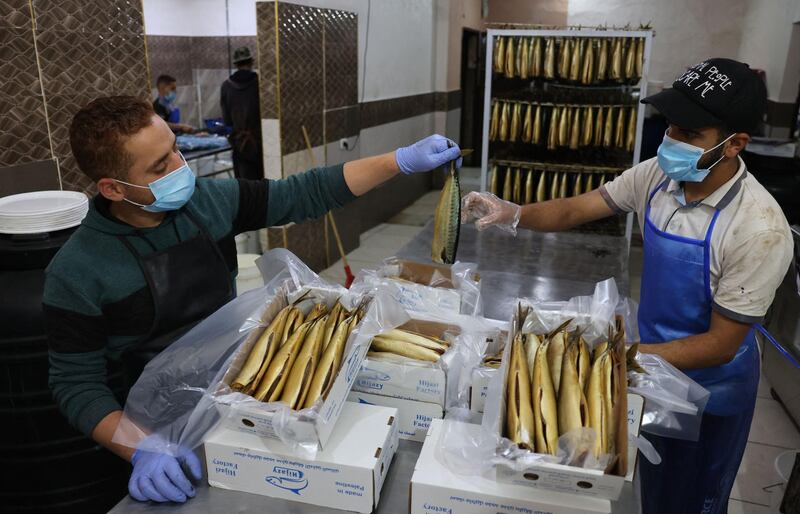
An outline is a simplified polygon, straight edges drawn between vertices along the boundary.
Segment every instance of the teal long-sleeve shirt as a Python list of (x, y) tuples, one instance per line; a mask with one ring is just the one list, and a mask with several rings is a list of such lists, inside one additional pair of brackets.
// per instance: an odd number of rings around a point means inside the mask
[(120, 361), (124, 353), (140, 344), (150, 328), (154, 315), (152, 297), (136, 260), (129, 250), (119, 241), (119, 236), (141, 235), (153, 244), (155, 250), (140, 237), (125, 238), (143, 255), (163, 250), (197, 235), (198, 230), (185, 213), (187, 208), (217, 243), (225, 259), (233, 286), (237, 274), (235, 236), (242, 232), (320, 217), (330, 210), (342, 206), (356, 198), (345, 183), (342, 165), (312, 170), (280, 180), (197, 179), (196, 190), (186, 206), (168, 214), (158, 227), (137, 229), (114, 218), (109, 211), (110, 202), (98, 194), (90, 204), (90, 210), (81, 225), (53, 259), (47, 269), (43, 304), (47, 325), (50, 364), (49, 383), (57, 404), (73, 426), (88, 436), (106, 415), (122, 408), (106, 382), (108, 361)]

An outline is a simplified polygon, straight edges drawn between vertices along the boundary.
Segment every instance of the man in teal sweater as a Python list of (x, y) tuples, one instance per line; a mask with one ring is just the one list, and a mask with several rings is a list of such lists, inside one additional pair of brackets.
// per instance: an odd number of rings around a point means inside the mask
[(429, 171), (459, 157), (459, 148), (437, 134), (394, 152), (323, 168), (316, 168), (283, 180), (197, 179), (176, 146), (174, 134), (149, 104), (135, 97), (99, 97), (75, 114), (70, 130), (71, 149), (81, 171), (95, 182), (98, 190), (85, 220), (48, 266), (43, 300), (50, 348), (50, 385), (56, 401), (73, 426), (134, 465), (129, 491), (136, 500), (184, 501), (195, 493), (181, 466), (185, 466), (199, 480), (200, 464), (194, 455), (186, 451), (176, 457), (114, 444), (112, 439), (122, 415), (122, 408), (105, 381), (109, 363), (140, 360), (154, 354), (235, 296), (237, 265), (234, 237), (241, 232), (316, 218), (349, 202), (401, 172), (406, 174)]

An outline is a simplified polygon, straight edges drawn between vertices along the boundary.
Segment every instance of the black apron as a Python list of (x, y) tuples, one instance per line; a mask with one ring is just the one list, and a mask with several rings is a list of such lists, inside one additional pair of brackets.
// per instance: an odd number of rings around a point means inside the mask
[(151, 293), (154, 311), (153, 323), (139, 345), (133, 352), (130, 364), (134, 373), (141, 370), (146, 363), (202, 320), (236, 296), (229, 277), (230, 272), (220, 249), (204, 228), (186, 208), (183, 212), (199, 230), (198, 235), (182, 242), (174, 221), (173, 225), (178, 243), (164, 250), (157, 250), (150, 240), (140, 233), (135, 235), (147, 243), (155, 251), (145, 256), (138, 252), (125, 235), (117, 237), (135, 257)]

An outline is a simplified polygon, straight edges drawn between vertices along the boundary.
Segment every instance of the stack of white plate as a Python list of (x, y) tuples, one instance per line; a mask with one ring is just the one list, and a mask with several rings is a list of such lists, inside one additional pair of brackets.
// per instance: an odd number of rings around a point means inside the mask
[(79, 225), (88, 212), (89, 202), (87, 196), (80, 192), (64, 191), (39, 191), (28, 193), (19, 194), (0, 198), (0, 233), (9, 234), (31, 234), (51, 232), (70, 228)]

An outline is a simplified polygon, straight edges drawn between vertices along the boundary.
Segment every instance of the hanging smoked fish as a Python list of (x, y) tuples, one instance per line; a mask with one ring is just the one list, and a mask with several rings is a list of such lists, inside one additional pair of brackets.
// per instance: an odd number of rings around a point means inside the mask
[(576, 176), (573, 186), (572, 196), (578, 196), (582, 194), (583, 192), (582, 177), (582, 173), (577, 173)]
[(536, 202), (542, 202), (546, 201), (546, 173), (541, 170), (537, 186), (536, 195)]
[(584, 191), (585, 193), (591, 192), (594, 188), (594, 173), (589, 173), (587, 177), (585, 186)]
[(518, 61), (519, 63), (518, 74), (521, 79), (527, 79), (529, 75), (530, 71), (530, 53), (529, 38), (523, 37), (521, 43), (521, 51), (519, 52)]
[(591, 39), (586, 41), (586, 47), (584, 52), (581, 76), (581, 83), (584, 85), (591, 85), (594, 79), (594, 52), (595, 40)]
[(587, 106), (585, 109), (583, 124), (583, 130), (581, 142), (581, 146), (589, 146), (592, 144), (593, 128), (594, 121), (593, 112), (593, 107)]
[(534, 199), (534, 182), (533, 177), (534, 173), (532, 169), (527, 171), (527, 174), (525, 182), (525, 194), (524, 203), (527, 204), (533, 203)]
[(555, 60), (556, 58), (555, 41), (552, 37), (546, 39), (543, 69), (544, 78), (551, 79), (555, 78)]
[(532, 114), (533, 108), (531, 104), (526, 104), (523, 126), (521, 140), (524, 143), (530, 143), (531, 141), (533, 129), (533, 116)]
[(521, 204), (523, 192), (522, 189), (523, 186), (522, 181), (522, 170), (523, 169), (519, 168), (514, 169), (513, 184), (512, 195), (513, 199), (512, 201), (517, 204)]
[(570, 69), (569, 74), (569, 80), (577, 82), (581, 79), (582, 65), (582, 60), (584, 52), (584, 47), (586, 38), (579, 38), (574, 41), (573, 44)]
[(503, 102), (501, 110), (501, 114), (499, 126), (498, 131), (498, 140), (504, 142), (508, 139), (509, 121), (510, 114), (509, 111), (509, 102)]
[(542, 76), (543, 67), (542, 44), (541, 42), (542, 38), (536, 36), (533, 40), (531, 52), (531, 76), (535, 78)]
[(510, 131), (508, 137), (508, 142), (516, 142), (519, 136), (520, 131), (521, 127), (521, 105), (519, 102), (515, 102), (513, 106), (513, 112), (511, 122), (511, 126)]
[(557, 106), (553, 106), (549, 124), (547, 144), (547, 150), (555, 150), (558, 145), (559, 118), (560, 116), (559, 109)]
[(599, 106), (596, 115), (594, 129), (593, 142), (593, 146), (598, 147), (602, 147), (603, 137), (603, 131), (604, 121), (603, 110), (602, 106)]
[(580, 135), (581, 123), (581, 111), (580, 107), (575, 107), (574, 110), (570, 129), (569, 148), (573, 150), (577, 150), (581, 139)]
[(608, 38), (602, 38), (600, 41), (598, 54), (596, 79), (598, 82), (602, 82), (606, 80), (608, 73), (608, 62), (609, 42)]
[(598, 188), (603, 186), (605, 184), (606, 180), (606, 176), (605, 174), (601, 174), (601, 177), (600, 182)]
[(559, 64), (558, 62), (559, 77), (563, 79), (568, 79), (570, 70), (572, 49), (573, 41), (569, 38), (563, 38), (561, 48), (559, 54)]
[(571, 107), (564, 107), (561, 113), (559, 122), (558, 135), (558, 146), (567, 146), (569, 143), (569, 128), (571, 117)]
[(626, 118), (625, 114), (626, 109), (624, 107), (620, 107), (617, 115), (615, 131), (614, 146), (621, 149), (625, 148), (625, 135), (626, 123), (625, 125)]
[(554, 172), (552, 175), (552, 180), (550, 190), (550, 195), (549, 199), (552, 200), (556, 199), (560, 196), (558, 195), (559, 191), (559, 185), (560, 179), (559, 174)]
[(499, 170), (497, 165), (493, 165), (492, 167), (489, 188), (490, 192), (495, 195), (498, 195), (498, 174)]
[(515, 70), (515, 53), (514, 42), (513, 38), (509, 37), (506, 43), (506, 51), (505, 60), (504, 73), (507, 78), (513, 78)]
[(539, 104), (536, 107), (534, 118), (532, 134), (531, 139), (531, 143), (537, 145), (541, 143), (542, 116), (541, 112), (542, 108)]
[(496, 100), (492, 100), (492, 107), (490, 119), (490, 123), (489, 140), (492, 141), (496, 140), (498, 135), (498, 128), (500, 113), (500, 102)]
[(645, 39), (640, 37), (637, 41), (637, 49), (635, 63), (635, 73), (637, 79), (641, 79), (643, 72), (643, 65), (644, 51)]
[(614, 142), (614, 126), (613, 107), (609, 106), (606, 112), (605, 117), (605, 123), (603, 131), (603, 147), (611, 147)]
[(561, 174), (561, 179), (559, 187), (559, 191), (558, 198), (567, 198), (568, 182), (568, 173), (565, 172)]
[(636, 121), (637, 123), (636, 114), (636, 107), (631, 107), (629, 110), (627, 128), (626, 132), (625, 147), (626, 152), (633, 152), (635, 144), (636, 130)]
[(495, 43), (493, 58), (493, 71), (497, 73), (504, 73), (505, 52), (506, 38), (501, 36), (500, 35)]
[(505, 170), (502, 198), (507, 201), (512, 201), (512, 189), (513, 185), (512, 176), (512, 169), (507, 167)]
[(625, 57), (624, 76), (626, 80), (630, 80), (634, 78), (635, 74), (635, 63), (637, 40), (633, 38), (627, 38), (628, 46), (627, 50), (625, 53)]
[(609, 79), (618, 81), (622, 81), (623, 77), (623, 57), (622, 38), (615, 38), (614, 40), (611, 61), (611, 70), (609, 75)]

